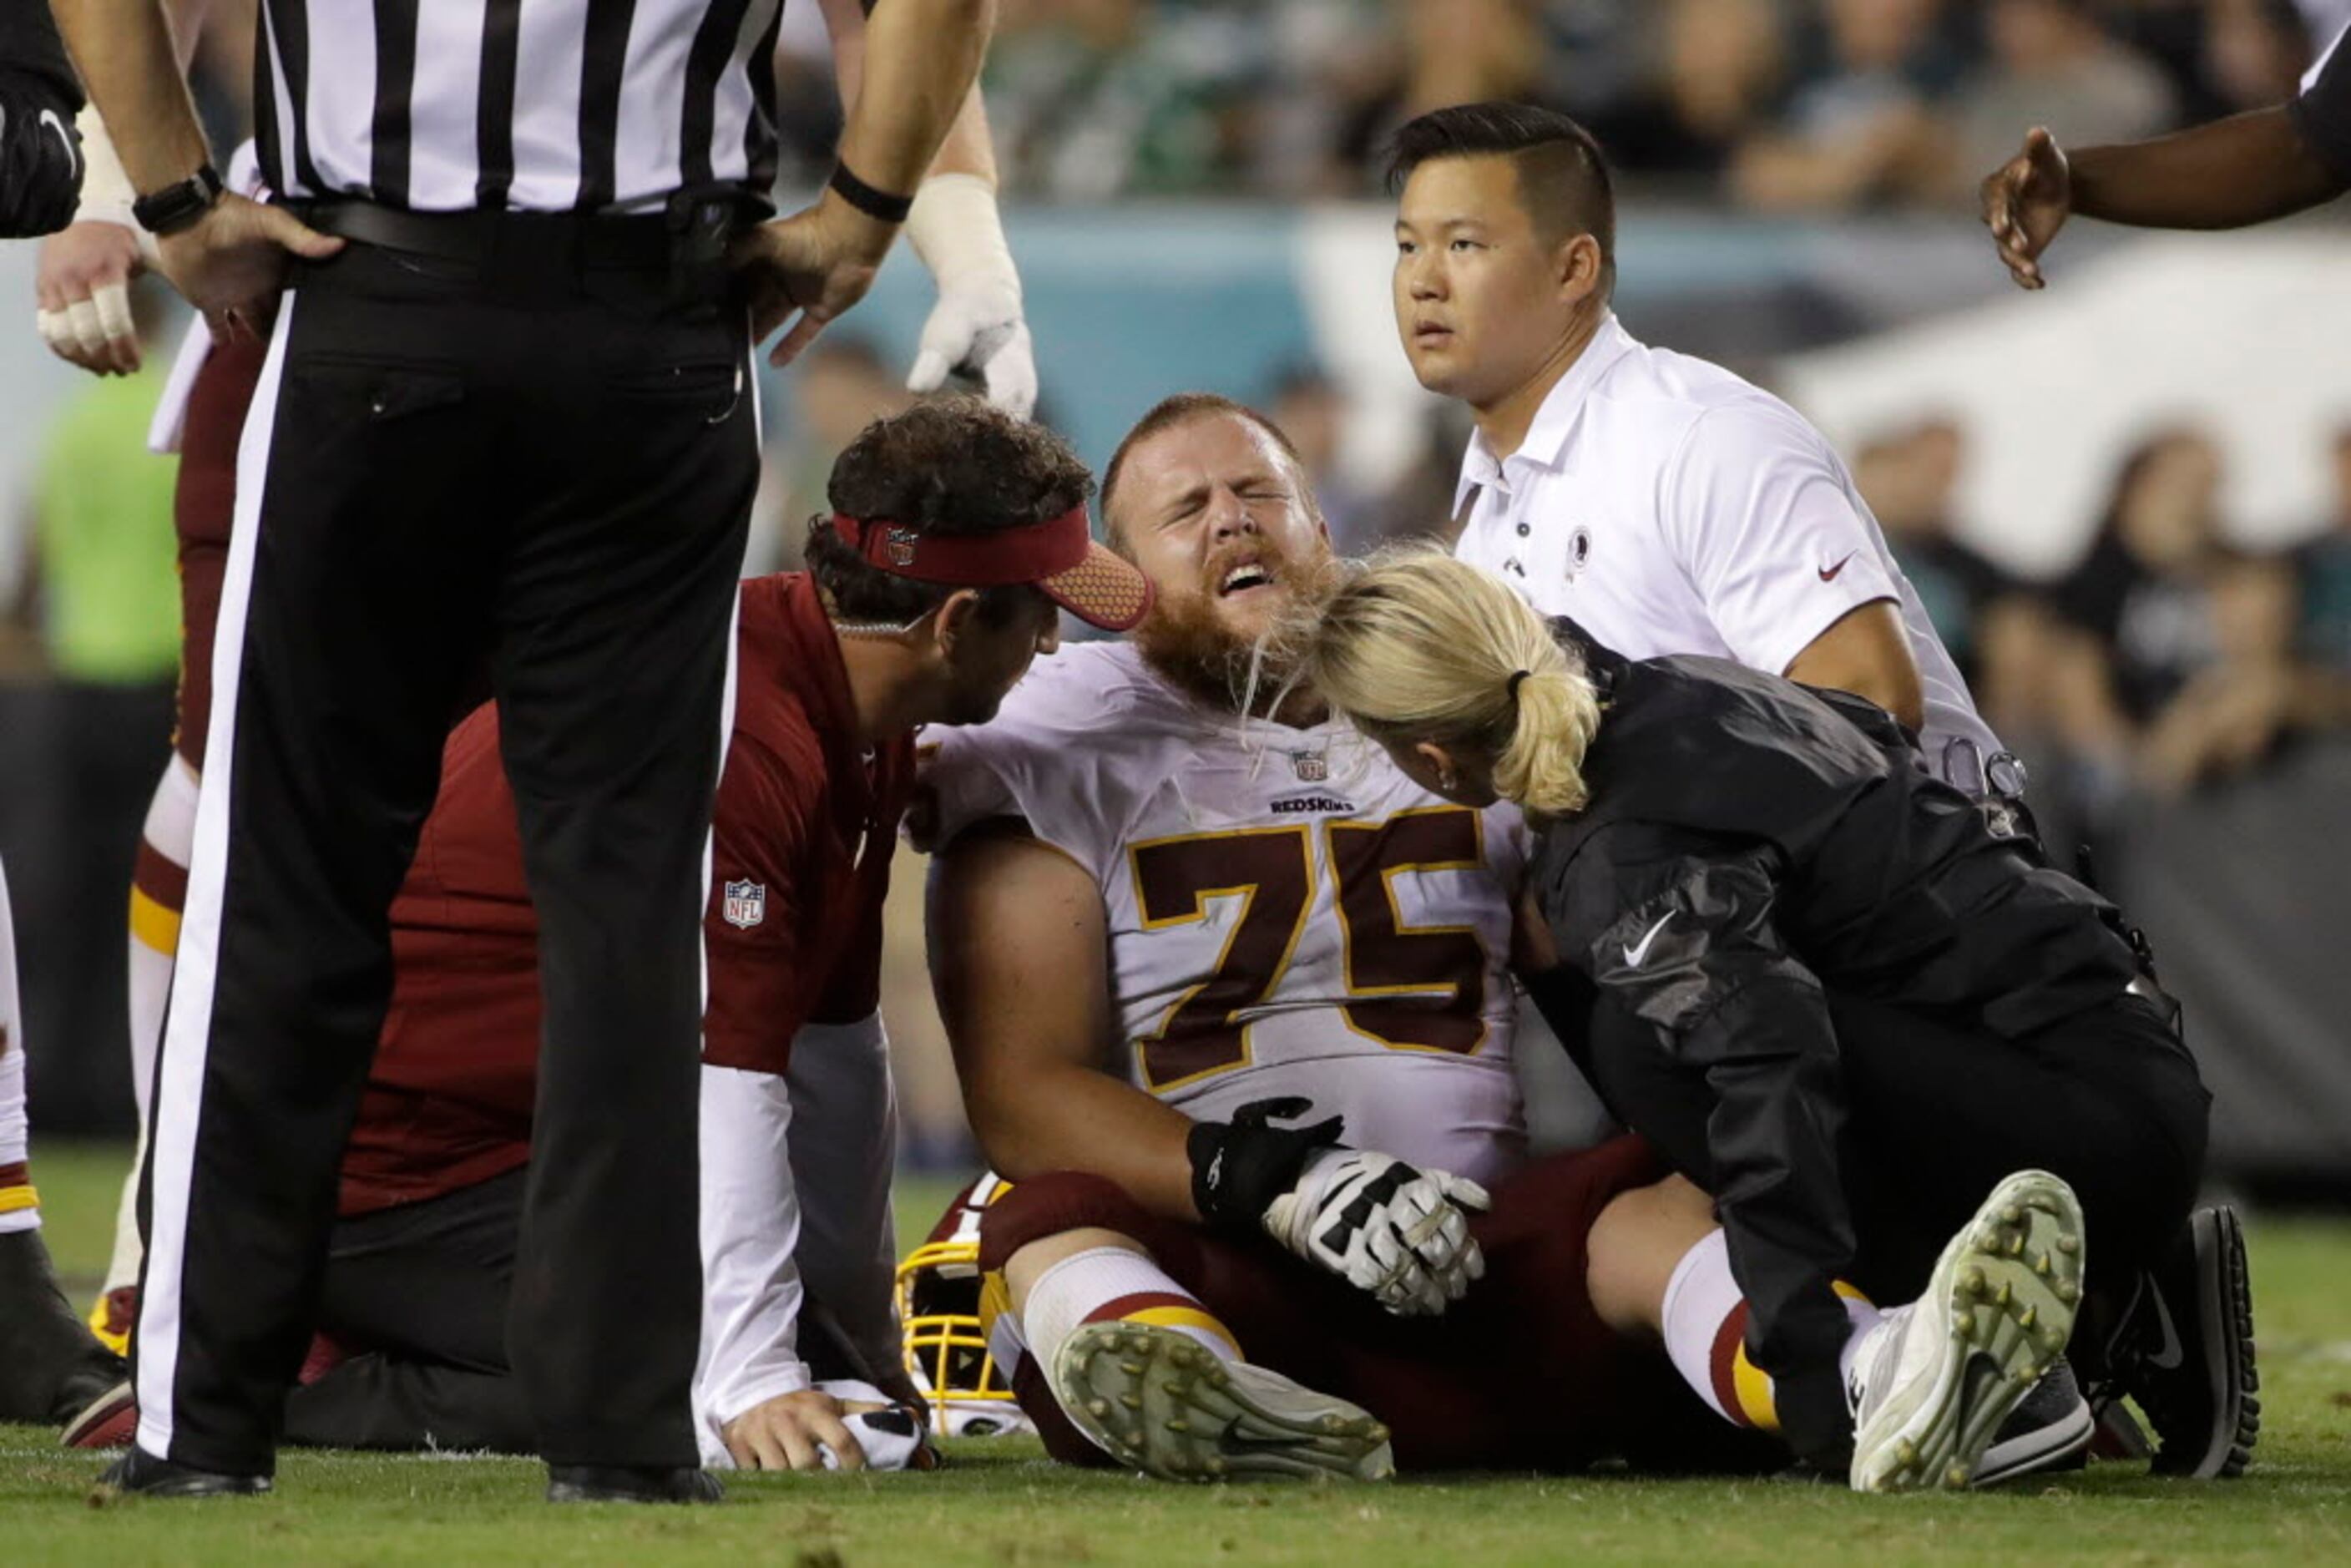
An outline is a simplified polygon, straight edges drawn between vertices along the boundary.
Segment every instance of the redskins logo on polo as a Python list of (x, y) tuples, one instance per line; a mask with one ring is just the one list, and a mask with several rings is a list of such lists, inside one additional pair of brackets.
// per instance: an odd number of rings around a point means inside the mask
[(1578, 577), (1588, 562), (1592, 547), (1592, 538), (1588, 528), (1579, 525), (1573, 531), (1568, 541), (1565, 570), (1565, 577), (1572, 581)]

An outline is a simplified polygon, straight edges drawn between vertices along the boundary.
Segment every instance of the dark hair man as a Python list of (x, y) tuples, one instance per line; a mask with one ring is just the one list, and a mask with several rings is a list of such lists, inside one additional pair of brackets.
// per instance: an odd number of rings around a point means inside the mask
[(1477, 421), (1456, 496), (1457, 553), (1498, 573), (1545, 612), (1573, 614), (1629, 656), (1701, 653), (1869, 697), (1920, 737), (1929, 766), (1974, 795), (2001, 789), (2001, 753), (1836, 453), (1789, 406), (1715, 365), (1635, 341), (1609, 309), (1616, 267), (1614, 199), (1608, 166), (1589, 133), (1562, 114), (1499, 101), (1439, 110), (1407, 123), (1397, 135), (1389, 177), (1399, 192), (1393, 301), (1402, 343), (1422, 384), (1468, 403)]

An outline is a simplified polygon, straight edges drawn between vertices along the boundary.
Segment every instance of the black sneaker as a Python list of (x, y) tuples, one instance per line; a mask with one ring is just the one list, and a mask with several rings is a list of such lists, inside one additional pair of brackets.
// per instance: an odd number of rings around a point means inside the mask
[(2001, 1425), (1980, 1462), (1971, 1486), (1983, 1488), (2029, 1476), (2043, 1476), (2085, 1469), (2097, 1422), (2069, 1363), (2061, 1355)]
[(2260, 1423), (2254, 1327), (2242, 1228), (2233, 1207), (2220, 1206), (2198, 1210), (2159, 1263), (2139, 1279), (2136, 1296), (2107, 1351), (2110, 1377), (2093, 1396), (2099, 1405), (2126, 1395), (2138, 1407), (2154, 1435), (2154, 1473), (2203, 1479), (2236, 1477), (2246, 1469), (2259, 1437)]
[(696, 1467), (648, 1467), (550, 1465), (547, 1500), (555, 1503), (606, 1501), (637, 1503), (715, 1503), (723, 1500), (724, 1490), (716, 1476)]
[(0, 1420), (42, 1424), (63, 1423), (125, 1376), (125, 1363), (99, 1342), (58, 1290), (41, 1231), (37, 1228), (0, 1235)]
[(127, 1494), (163, 1499), (196, 1499), (266, 1494), (272, 1490), (272, 1479), (267, 1475), (216, 1472), (155, 1457), (135, 1446), (102, 1473), (91, 1497), (93, 1505)]

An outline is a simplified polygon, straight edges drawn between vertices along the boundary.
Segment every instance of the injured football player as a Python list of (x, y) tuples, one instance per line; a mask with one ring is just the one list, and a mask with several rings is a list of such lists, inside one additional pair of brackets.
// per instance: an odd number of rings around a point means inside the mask
[[(1297, 685), (1271, 629), (1323, 587), (1332, 553), (1294, 451), (1270, 422), (1224, 399), (1189, 393), (1161, 403), (1129, 434), (1103, 478), (1109, 539), (1153, 580), (1155, 605), (1126, 642), (1075, 644), (1040, 661), (988, 724), (952, 730), (924, 752), (935, 858), (929, 909), (933, 974), (977, 1137), (1009, 1186), (978, 1222), (982, 1309), (997, 1359), (1055, 1457), (1177, 1479), (1275, 1474), (1375, 1478), (1404, 1469), (1574, 1468), (1613, 1456), (1649, 1469), (1782, 1466), (1771, 1380), (1743, 1360), (1745, 1311), (1711, 1204), (1635, 1138), (1530, 1161), (1513, 1061), (1512, 951), (1528, 839), (1513, 807), (1454, 805), (1416, 783)], [(2074, 1269), (2079, 1221), (2060, 1186), (1999, 1191), (1950, 1249), (1956, 1271), (1995, 1247)], [(2057, 1427), (2023, 1416), (1964, 1477), (1948, 1466), (1923, 1479), (1943, 1485), (2018, 1472), (2077, 1445), (2073, 1396)], [(1949, 1306), (1878, 1310), (1845, 1295), (1865, 1353), (1914, 1343), (1907, 1323), (1947, 1324)], [(1893, 1354), (1876, 1389), (1931, 1426), (1940, 1371)]]

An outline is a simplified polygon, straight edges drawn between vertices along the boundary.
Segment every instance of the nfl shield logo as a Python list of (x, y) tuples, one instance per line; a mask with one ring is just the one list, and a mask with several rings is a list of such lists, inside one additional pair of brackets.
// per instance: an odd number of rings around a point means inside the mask
[(763, 884), (747, 881), (724, 883), (722, 914), (726, 922), (739, 928), (748, 929), (761, 924), (765, 915), (766, 890)]
[(1316, 782), (1327, 780), (1329, 776), (1327, 758), (1323, 753), (1301, 751), (1290, 753), (1296, 777), (1302, 781)]
[(916, 535), (912, 529), (894, 526), (886, 530), (884, 540), (885, 552), (891, 564), (903, 568), (913, 565), (916, 556)]

